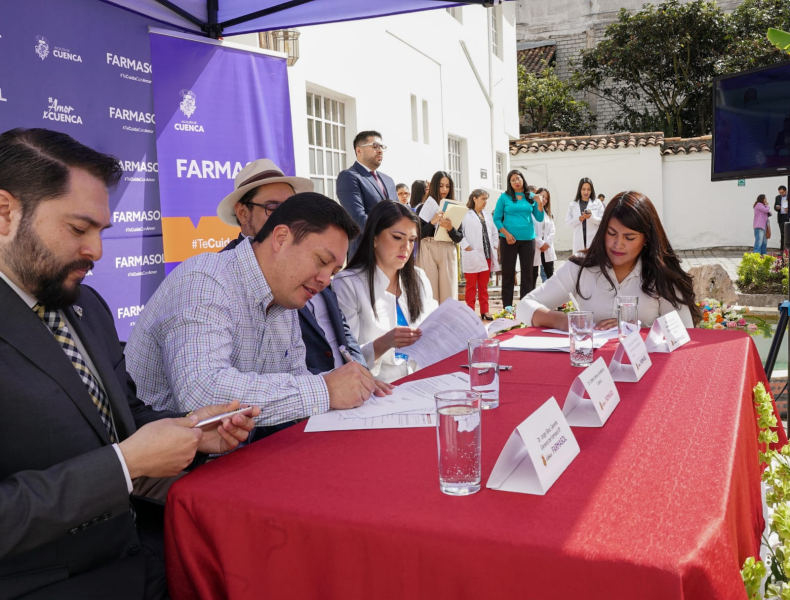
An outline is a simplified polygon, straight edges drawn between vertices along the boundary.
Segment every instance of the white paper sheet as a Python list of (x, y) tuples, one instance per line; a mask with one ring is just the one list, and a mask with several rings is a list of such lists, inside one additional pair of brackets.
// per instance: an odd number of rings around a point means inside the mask
[[(618, 336), (618, 328), (614, 327), (607, 330), (593, 330), (593, 335), (594, 339), (600, 339), (605, 340), (616, 339)], [(546, 329), (541, 332), (556, 335), (562, 335), (567, 336), (569, 335), (568, 331), (564, 331), (559, 329)]]
[[(500, 350), (535, 351), (570, 352), (570, 343), (567, 332), (565, 332), (565, 337), (536, 337), (516, 336), (500, 343)], [(608, 341), (607, 339), (593, 338), (593, 346), (596, 350), (600, 348)]]
[(467, 349), (467, 342), (474, 338), (488, 338), (488, 334), (478, 315), (465, 304), (449, 297), (444, 303), (424, 320), (419, 326), (422, 332), (422, 337), (415, 343), (397, 351), (406, 354), (421, 368), (427, 367)]
[(433, 198), (429, 196), (425, 202), (420, 210), (420, 218), (426, 222), (430, 222), (438, 211), (439, 207), (437, 203)]
[(308, 421), (305, 432), (338, 431), (376, 429), (412, 428), (423, 427), (432, 427), (436, 425), (436, 414), (393, 414), (367, 418), (345, 418), (344, 411), (332, 410), (324, 414), (312, 416)]
[(517, 319), (498, 318), (488, 324), (486, 327), (489, 337), (493, 337), (499, 333), (508, 330), (521, 324), (521, 322)]
[(420, 411), (424, 411), (424, 414), (435, 412), (435, 403), (434, 394), (440, 391), (454, 389), (469, 389), (470, 382), (468, 373), (457, 372), (450, 374), (427, 378), (402, 384), (394, 387), (392, 395), (381, 397), (373, 396), (359, 407), (342, 411), (342, 417), (349, 419), (359, 419), (375, 417), (384, 415)]

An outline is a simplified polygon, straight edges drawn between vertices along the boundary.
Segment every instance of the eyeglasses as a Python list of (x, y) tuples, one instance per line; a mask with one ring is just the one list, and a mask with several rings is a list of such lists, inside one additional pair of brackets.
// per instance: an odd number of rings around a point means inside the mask
[(383, 152), (387, 150), (387, 146), (376, 142), (372, 142), (374, 143), (368, 143), (359, 145), (358, 147), (363, 147), (372, 146), (375, 151), (377, 151), (381, 150)]
[(253, 202), (249, 202), (245, 203), (246, 205), (251, 207), (253, 206), (263, 208), (265, 213), (267, 217), (271, 216), (273, 213), (282, 203), (274, 201), (262, 204)]

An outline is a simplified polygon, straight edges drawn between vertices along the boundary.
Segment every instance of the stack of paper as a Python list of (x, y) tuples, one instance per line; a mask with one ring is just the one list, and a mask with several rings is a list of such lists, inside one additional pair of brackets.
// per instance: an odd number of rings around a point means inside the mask
[[(570, 352), (570, 342), (566, 331), (566, 337), (533, 337), (517, 336), (500, 343), (500, 350), (536, 351), (565, 352)], [(602, 347), (608, 340), (598, 337), (594, 337), (593, 342), (593, 347), (597, 349)]]
[(434, 394), (441, 391), (455, 389), (469, 389), (469, 374), (458, 372), (409, 382), (395, 387), (392, 395), (381, 397), (373, 396), (360, 407), (346, 410), (331, 410), (326, 413), (314, 416), (309, 419), (305, 432), (416, 427), (428, 427), (436, 425)]

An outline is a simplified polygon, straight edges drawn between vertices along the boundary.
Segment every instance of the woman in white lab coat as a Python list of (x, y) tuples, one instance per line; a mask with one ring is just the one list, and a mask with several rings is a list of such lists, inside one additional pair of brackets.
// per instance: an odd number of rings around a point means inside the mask
[(533, 278), (537, 286), (539, 270), (542, 271), (542, 279), (544, 283), (553, 275), (556, 256), (553, 242), (556, 232), (556, 228), (551, 207), (550, 192), (545, 188), (539, 188), (536, 193), (536, 199), (543, 203), (545, 216), (542, 222), (533, 219), (533, 225), (535, 229), (535, 254), (533, 266)]
[(495, 227), (492, 216), (484, 210), (489, 196), (483, 189), (476, 189), (470, 194), (467, 204), (469, 210), (463, 220), (461, 229), (464, 233), (464, 237), (460, 244), (461, 250), (462, 266), (466, 284), (465, 291), (465, 300), (470, 309), (475, 310), (476, 301), (479, 296), (481, 318), (492, 322), (493, 318), (489, 312), (489, 302), (488, 285), (491, 272), (499, 269), (496, 252), (499, 244), (499, 236)]
[(358, 341), (371, 373), (378, 379), (390, 382), (405, 376), (414, 371), (416, 366), (401, 349), (416, 342), (421, 336), (419, 325), (439, 304), (433, 299), (430, 282), (424, 272), (415, 266), (414, 245), (419, 236), (419, 218), (409, 207), (384, 199), (371, 210), (358, 248), (345, 270), (334, 277), (333, 288), (351, 331)]
[(575, 254), (587, 248), (591, 245), (602, 219), (604, 211), (604, 204), (596, 197), (592, 181), (588, 178), (582, 178), (579, 183), (575, 199), (569, 206), (564, 225), (573, 229), (572, 253)]

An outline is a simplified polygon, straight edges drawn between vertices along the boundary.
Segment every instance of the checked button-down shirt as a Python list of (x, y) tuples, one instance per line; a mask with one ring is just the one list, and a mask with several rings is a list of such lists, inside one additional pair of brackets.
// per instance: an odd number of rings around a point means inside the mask
[(139, 397), (153, 408), (188, 411), (210, 404), (229, 402), (234, 399), (261, 407), (261, 414), (256, 420), (257, 425), (272, 425), (325, 412), (329, 407), (329, 394), (323, 377), (309, 373), (305, 364), (305, 348), (302, 340), (297, 311), (273, 305), (267, 312), (266, 308), (273, 300), (272, 292), (260, 269), (249, 240), (244, 240), (233, 251), (202, 254), (189, 259), (177, 267), (165, 280), (145, 307), (130, 336), (125, 352), (128, 371), (136, 383)]

